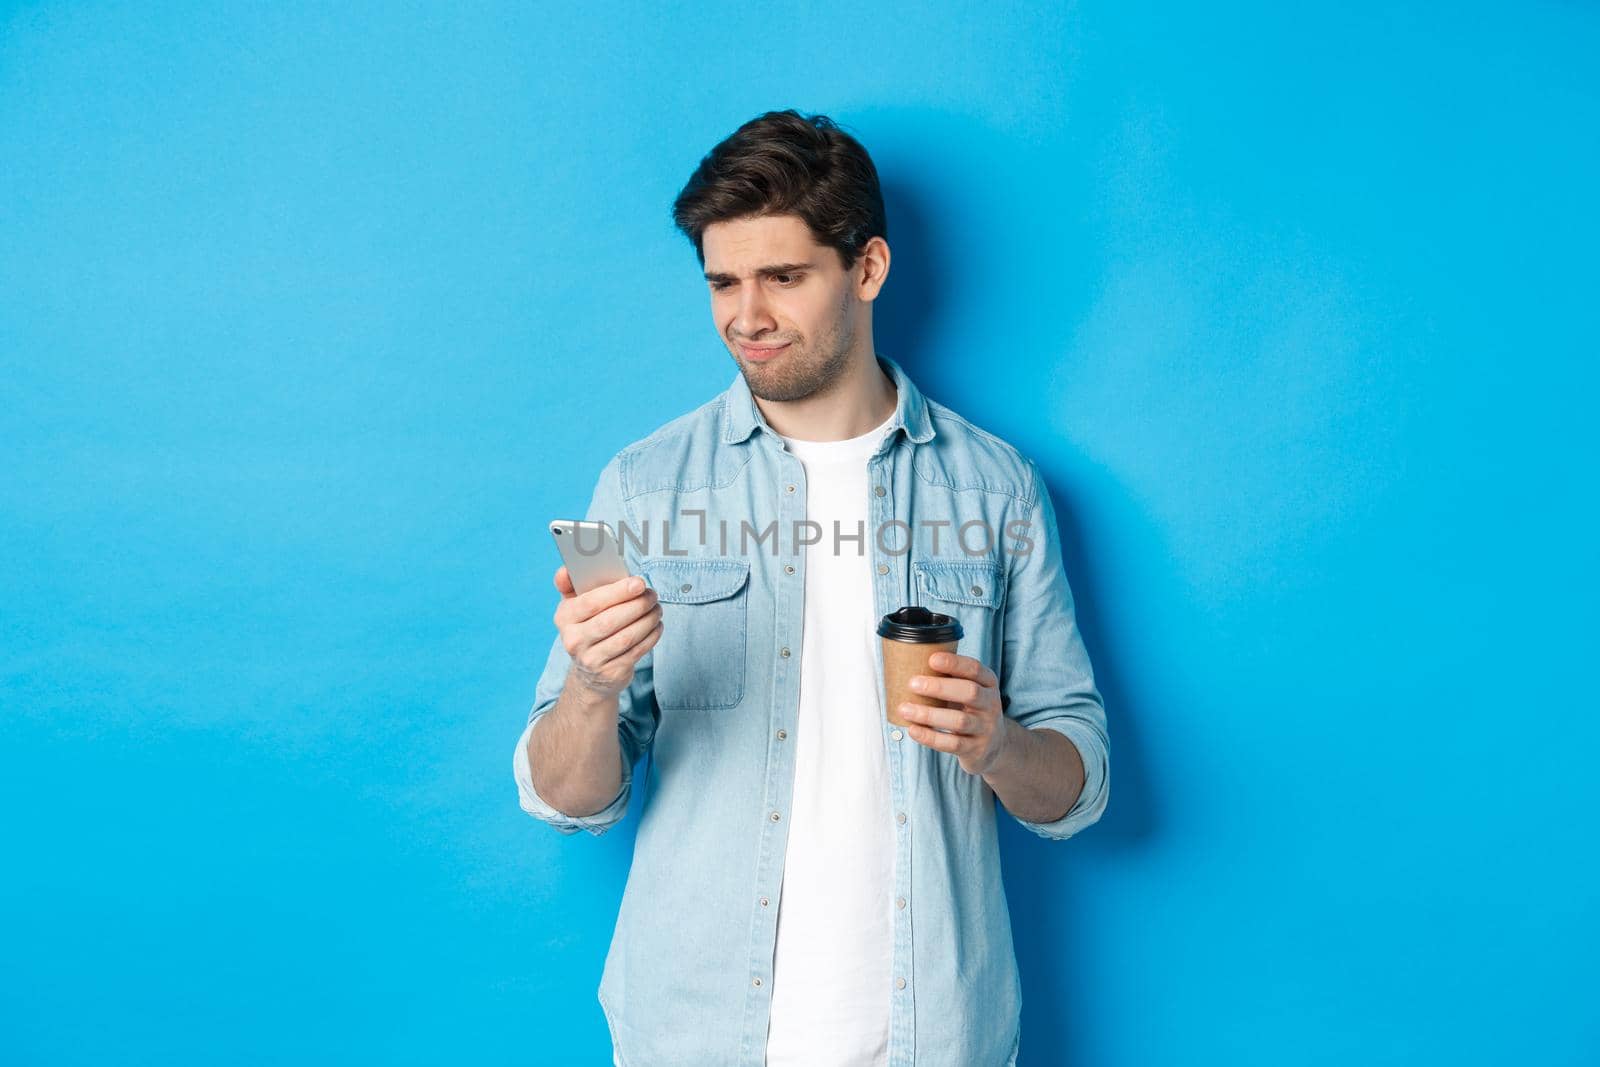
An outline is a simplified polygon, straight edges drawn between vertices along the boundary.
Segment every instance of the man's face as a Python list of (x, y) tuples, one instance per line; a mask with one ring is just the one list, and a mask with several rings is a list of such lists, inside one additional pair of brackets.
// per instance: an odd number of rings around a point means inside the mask
[[(782, 215), (713, 223), (701, 234), (713, 319), (755, 397), (773, 401), (793, 401), (813, 395), (840, 377), (849, 362), (862, 306), (856, 294), (856, 275), (860, 273), (861, 259), (855, 271), (845, 272), (834, 249), (816, 243), (806, 223), (795, 215)], [(759, 351), (763, 347), (784, 346), (775, 351)]]

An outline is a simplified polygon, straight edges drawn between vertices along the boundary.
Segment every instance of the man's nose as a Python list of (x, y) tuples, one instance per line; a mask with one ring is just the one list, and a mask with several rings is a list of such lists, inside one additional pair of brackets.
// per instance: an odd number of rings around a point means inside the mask
[(746, 287), (741, 294), (734, 324), (736, 336), (744, 340), (757, 341), (764, 331), (772, 330), (777, 326), (770, 314), (759, 285), (754, 287)]

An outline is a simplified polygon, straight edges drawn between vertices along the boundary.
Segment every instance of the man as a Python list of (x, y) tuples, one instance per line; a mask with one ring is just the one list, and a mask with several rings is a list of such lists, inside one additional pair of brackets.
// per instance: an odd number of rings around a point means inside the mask
[[(876, 171), (864, 148), (824, 117), (781, 111), (749, 121), (704, 158), (675, 203), (675, 221), (694, 243), (708, 283), (713, 320), (740, 371), (725, 392), (622, 449), (604, 466), (587, 513), (621, 535), (631, 578), (576, 595), (564, 567), (556, 571), (558, 636), (513, 760), (522, 808), (566, 833), (602, 833), (625, 815), (637, 762), (651, 756), (632, 864), (599, 990), (617, 1065), (1001, 1066), (1017, 1059), (1021, 995), (997, 846), (995, 800), (1038, 835), (1062, 840), (1098, 820), (1110, 786), (1104, 710), (1077, 627), (1051, 500), (1034, 461), (920, 393), (897, 362), (875, 352), (871, 311), (891, 263)], [(913, 603), (956, 618), (964, 628), (956, 653), (932, 655), (918, 692), (959, 706), (904, 705), (905, 728), (886, 722), (879, 617)]]

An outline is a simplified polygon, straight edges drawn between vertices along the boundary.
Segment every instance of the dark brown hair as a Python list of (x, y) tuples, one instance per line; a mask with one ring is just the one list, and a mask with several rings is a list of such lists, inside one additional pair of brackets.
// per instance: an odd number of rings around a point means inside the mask
[(674, 223), (693, 243), (700, 262), (704, 267), (703, 232), (710, 224), (753, 216), (793, 214), (805, 221), (817, 242), (836, 250), (845, 269), (851, 269), (866, 242), (876, 235), (886, 238), (886, 220), (876, 169), (864, 147), (825, 115), (804, 116), (792, 109), (767, 112), (745, 123), (706, 154), (674, 202), (672, 211)]

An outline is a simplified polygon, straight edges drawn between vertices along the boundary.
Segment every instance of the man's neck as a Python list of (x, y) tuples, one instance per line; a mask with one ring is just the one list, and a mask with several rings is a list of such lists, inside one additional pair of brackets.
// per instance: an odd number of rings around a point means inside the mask
[(884, 422), (894, 411), (898, 402), (896, 386), (871, 354), (853, 363), (848, 371), (827, 391), (794, 402), (755, 401), (769, 425), (780, 435), (800, 440), (821, 442), (847, 440), (867, 433)]

